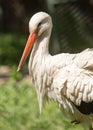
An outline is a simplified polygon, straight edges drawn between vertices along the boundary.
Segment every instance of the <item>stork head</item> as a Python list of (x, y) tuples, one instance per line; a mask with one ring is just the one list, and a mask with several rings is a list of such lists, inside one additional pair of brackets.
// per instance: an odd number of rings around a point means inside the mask
[(50, 28), (51, 28), (52, 24), (51, 18), (47, 13), (43, 12), (39, 12), (34, 15), (32, 17), (29, 22), (29, 29), (30, 33), (33, 32), (37, 33), (37, 36), (41, 36), (44, 32)]
[(47, 13), (43, 12), (39, 12), (34, 15), (32, 17), (29, 22), (29, 28), (30, 34), (27, 42), (22, 56), (17, 70), (18, 72), (21, 68), (21, 67), (29, 53), (32, 47), (36, 40), (44, 34), (44, 32), (48, 32), (48, 30), (51, 30), (52, 26), (52, 22), (51, 18)]

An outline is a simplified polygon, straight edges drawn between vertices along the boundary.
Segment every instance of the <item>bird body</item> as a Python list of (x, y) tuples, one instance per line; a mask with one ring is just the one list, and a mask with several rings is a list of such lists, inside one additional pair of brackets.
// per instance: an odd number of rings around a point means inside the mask
[[(53, 55), (49, 54), (48, 48), (50, 36), (51, 35), (52, 23), (51, 17), (46, 13), (42, 12), (39, 12), (32, 17), (29, 23), (29, 29), (31, 33), (30, 37), (33, 37), (33, 40), (29, 37), (27, 44), (31, 42), (31, 46), (30, 48), (29, 46), (27, 51), (28, 52), (24, 51), (23, 56), (18, 67), (18, 71), (20, 69), (23, 63), (26, 58), (25, 53), (29, 52), (32, 47), (32, 43), (34, 43), (29, 62), (29, 71), (32, 82), (35, 87), (35, 88), (37, 95), (40, 109), (40, 113), (42, 108), (42, 107), (47, 100), (48, 98), (53, 100), (59, 104), (60, 108), (65, 115), (71, 119), (72, 123), (76, 123), (76, 124), (80, 123), (83, 125), (84, 129), (90, 129), (92, 130), (93, 114), (93, 50), (91, 49), (87, 49), (79, 53), (74, 54), (64, 53), (52, 56)], [(36, 33), (34, 34), (36, 35), (32, 36), (32, 32)]]

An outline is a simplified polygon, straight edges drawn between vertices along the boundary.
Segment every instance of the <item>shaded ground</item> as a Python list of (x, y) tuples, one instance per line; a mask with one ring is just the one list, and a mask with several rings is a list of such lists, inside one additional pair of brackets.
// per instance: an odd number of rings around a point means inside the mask
[(9, 79), (11, 73), (11, 69), (7, 66), (0, 66), (0, 86), (7, 82)]
[[(4, 66), (0, 66), (0, 86), (4, 85), (5, 84), (9, 81), (10, 78), (13, 78), (18, 81), (24, 79), (24, 77), (26, 81), (31, 84), (30, 78), (29, 77), (29, 73), (26, 71), (19, 73), (21, 72), (17, 72), (17, 68), (16, 67), (12, 68), (8, 67), (10, 66), (2, 65)], [(22, 73), (22, 74), (21, 75), (21, 73)]]

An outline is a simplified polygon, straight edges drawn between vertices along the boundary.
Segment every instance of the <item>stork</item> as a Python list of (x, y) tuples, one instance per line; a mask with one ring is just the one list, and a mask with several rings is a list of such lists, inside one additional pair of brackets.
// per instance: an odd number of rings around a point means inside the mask
[(58, 103), (60, 108), (65, 116), (71, 120), (71, 122), (76, 124), (81, 123), (84, 128), (84, 130), (93, 130), (92, 126), (93, 118), (93, 50), (91, 49), (87, 49), (79, 53), (74, 54), (64, 53), (59, 54), (55, 55), (52, 56), (48, 51), (49, 41), (51, 35), (52, 25), (52, 21), (50, 15), (44, 12), (39, 12), (32, 16), (32, 17), (29, 22), (29, 28), (30, 34), (25, 48), (18, 67), (17, 72), (21, 69), (22, 65), (26, 59), (26, 58), (30, 51), (31, 51), (31, 53), (28, 68), (29, 68), (29, 72), (31, 79), (36, 91), (39, 104), (40, 112), (41, 110), (43, 105), (44, 105), (48, 98), (53, 100)]

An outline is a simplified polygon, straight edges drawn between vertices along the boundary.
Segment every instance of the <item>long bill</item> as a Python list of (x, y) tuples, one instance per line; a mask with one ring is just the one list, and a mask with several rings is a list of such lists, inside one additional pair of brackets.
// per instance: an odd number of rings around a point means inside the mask
[(37, 38), (37, 33), (33, 32), (31, 32), (29, 36), (24, 50), (20, 61), (18, 66), (17, 71), (19, 71), (20, 70), (28, 55), (34, 43)]

